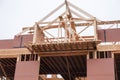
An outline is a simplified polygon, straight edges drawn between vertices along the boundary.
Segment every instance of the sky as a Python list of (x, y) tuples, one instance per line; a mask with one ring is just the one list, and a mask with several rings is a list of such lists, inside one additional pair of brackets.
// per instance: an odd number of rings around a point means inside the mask
[[(14, 38), (14, 35), (19, 34), (17, 33), (21, 32), (23, 27), (33, 26), (35, 23), (36, 22), (40, 20), (51, 11), (55, 9), (58, 6), (64, 2), (64, 0), (0, 0), (0, 39), (10, 39)], [(82, 9), (94, 16), (101, 20), (120, 20), (120, 0), (67, 0)]]

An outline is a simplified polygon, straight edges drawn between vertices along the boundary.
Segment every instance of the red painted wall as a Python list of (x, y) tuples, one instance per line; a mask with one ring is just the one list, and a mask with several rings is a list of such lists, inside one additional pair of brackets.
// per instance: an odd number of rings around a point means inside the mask
[(9, 49), (13, 48), (13, 40), (11, 39), (7, 39), (9, 40), (0, 40), (0, 49), (8, 49), (9, 47)]
[(32, 42), (33, 38), (33, 35), (22, 35), (20, 36), (15, 36), (14, 40), (13, 43), (14, 41), (13, 47), (15, 48), (24, 47), (24, 44), (30, 42)]
[[(0, 40), (0, 49), (5, 49), (16, 48), (20, 48), (24, 47), (24, 44), (30, 42), (32, 42), (33, 38), (33, 35), (28, 34), (26, 35), (15, 36), (14, 39)], [(103, 42), (115, 42), (120, 41), (120, 35), (119, 37), (120, 31), (119, 27), (118, 29), (114, 28), (116, 29), (104, 29), (98, 30), (98, 39), (102, 41)]]
[(119, 37), (120, 31), (120, 29), (118, 28), (114, 28), (116, 29), (104, 29), (98, 30), (98, 39), (102, 41), (103, 42), (116, 42), (120, 41), (120, 35)]
[(21, 62), (17, 62), (16, 67), (14, 80), (38, 80), (39, 70), (39, 61), (23, 61)]
[(115, 80), (114, 67), (114, 59), (110, 58), (106, 58), (108, 59), (93, 59), (87, 60), (87, 80)]
[(24, 44), (30, 42), (32, 42), (33, 38), (33, 35), (21, 35), (19, 36), (15, 36), (14, 39), (12, 39), (0, 40), (0, 49), (7, 49), (16, 48), (20, 48), (24, 47)]

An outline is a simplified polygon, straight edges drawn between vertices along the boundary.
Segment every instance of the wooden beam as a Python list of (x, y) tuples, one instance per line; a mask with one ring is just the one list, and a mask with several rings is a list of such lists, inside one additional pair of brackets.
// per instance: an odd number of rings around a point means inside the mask
[(33, 36), (33, 44), (40, 43), (44, 42), (44, 36), (45, 36), (42, 29), (41, 29), (37, 23), (36, 23)]
[[(27, 48), (17, 48), (13, 49), (0, 49), (0, 58), (17, 58), (19, 55), (24, 54), (31, 54)], [(43, 57), (46, 56), (66, 56), (81, 55), (87, 55), (88, 51), (91, 51), (89, 50), (80, 50), (82, 51), (78, 50), (80, 51), (64, 51), (50, 52), (39, 52), (38, 54)], [(97, 51), (113, 51), (117, 53), (119, 51), (120, 53), (120, 45), (98, 45), (97, 47)]]
[[(52, 56), (69, 56), (82, 55), (87, 55), (88, 51), (86, 50), (82, 51), (63, 51), (51, 52), (38, 52), (39, 55), (43, 57)], [(89, 50), (92, 51), (94, 50)]]
[(75, 15), (82, 19), (87, 19), (73, 10), (71, 8), (71, 12)]
[(61, 16), (59, 16), (60, 21), (62, 22), (60, 26), (63, 27), (66, 32), (66, 34), (67, 36), (65, 37), (69, 37), (70, 33), (66, 26), (66, 24), (63, 17)]
[[(17, 58), (19, 55), (24, 54), (32, 54), (25, 48), (19, 48), (15, 49), (0, 49), (0, 58)], [(86, 55), (87, 51), (87, 50), (83, 51), (65, 51), (51, 52), (39, 52), (38, 54), (43, 57), (50, 56), (66, 56), (79, 55)]]
[(28, 50), (27, 48), (17, 48), (15, 49), (0, 49), (0, 58), (17, 58), (19, 55), (24, 54), (31, 54)]
[(97, 27), (97, 21), (95, 17), (94, 19), (94, 24), (93, 22), (94, 30), (94, 34), (95, 38), (94, 36), (95, 40), (98, 40), (98, 34), (97, 29), (98, 25)]
[(76, 6), (69, 2), (68, 2), (71, 7), (72, 7), (81, 13), (90, 18), (94, 18), (94, 16), (92, 16), (92, 15), (88, 13)]
[(39, 21), (38, 22), (38, 23), (42, 22), (52, 15), (54, 13), (59, 10), (59, 9), (65, 5), (65, 3), (63, 3), (55, 9), (42, 19)]
[(98, 51), (120, 51), (120, 45), (98, 45), (97, 48)]
[[(103, 21), (97, 22), (97, 25), (103, 25), (116, 24), (120, 24), (120, 20), (116, 20), (112, 21)], [(94, 24), (92, 23), (93, 24), (86, 22), (88, 23), (76, 23), (75, 26), (78, 27), (88, 26), (92, 26)], [(59, 25), (50, 25), (49, 27), (47, 26), (39, 26), (44, 30), (55, 28), (58, 28)], [(35, 29), (33, 28), (35, 27), (24, 27), (23, 30), (29, 28), (31, 30)], [(103, 27), (105, 27), (104, 25)]]

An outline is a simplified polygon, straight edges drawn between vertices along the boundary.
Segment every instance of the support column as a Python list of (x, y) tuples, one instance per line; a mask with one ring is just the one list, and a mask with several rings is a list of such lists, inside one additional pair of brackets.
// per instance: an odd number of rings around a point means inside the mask
[(97, 29), (97, 21), (95, 17), (94, 20), (94, 25), (93, 23), (94, 29), (94, 37), (95, 35), (94, 39), (97, 40), (98, 40), (98, 36)]
[[(36, 61), (36, 59), (26, 59), (26, 60), (29, 60), (29, 61), (17, 61), (17, 63), (16, 62), (15, 77), (14, 77), (14, 80), (38, 80), (38, 77), (39, 77), (39, 64), (40, 64), (40, 59), (39, 59), (39, 55)], [(24, 57), (22, 56), (22, 59), (19, 60), (25, 60), (25, 59), (23, 59)], [(26, 56), (30, 56), (30, 55), (26, 55)], [(21, 58), (19, 57), (19, 58)], [(33, 55), (33, 54), (32, 54)], [(35, 55), (36, 55), (36, 54)], [(29, 57), (30, 58), (30, 57)], [(39, 59), (39, 60), (38, 60)]]
[(44, 35), (43, 31), (36, 22), (34, 29), (33, 40), (33, 44), (39, 43), (43, 43), (44, 41)]
[[(115, 80), (115, 76), (114, 65), (114, 58), (99, 58), (99, 59), (95, 57), (93, 58), (89, 58), (89, 54), (87, 57), (87, 80)], [(97, 56), (97, 53), (94, 53), (95, 56)]]

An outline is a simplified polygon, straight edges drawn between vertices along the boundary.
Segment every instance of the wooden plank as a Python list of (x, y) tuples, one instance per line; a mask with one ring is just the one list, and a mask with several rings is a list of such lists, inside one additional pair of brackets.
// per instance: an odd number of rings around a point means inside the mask
[[(103, 21), (97, 22), (97, 25), (104, 25), (116, 24), (120, 24), (120, 20), (116, 20), (112, 21)], [(88, 23), (76, 23), (75, 26), (78, 27), (93, 26), (92, 25), (94, 24)], [(58, 28), (59, 25), (50, 25), (49, 27), (47, 26), (39, 26), (43, 29), (41, 30), (45, 30), (54, 28)], [(31, 30), (35, 29), (33, 28), (35, 27), (24, 27), (23, 30), (29, 28)], [(102, 26), (104, 27), (106, 26)]]
[(64, 51), (65, 49), (64, 43), (60, 44), (58, 44), (60, 48), (60, 49)]
[[(0, 58), (17, 58), (19, 55), (24, 54), (31, 54), (27, 48), (17, 48), (13, 49), (0, 49)], [(76, 50), (74, 51), (61, 51), (47, 52), (40, 52), (39, 55), (44, 57), (45, 56), (65, 56), (80, 55), (86, 55), (87, 53), (85, 52), (91, 51), (95, 51), (93, 50)], [(117, 53), (116, 51), (119, 51), (120, 53), (120, 45), (98, 45), (97, 47), (97, 51), (113, 51)], [(84, 52), (86, 53), (81, 53)]]
[[(0, 49), (0, 58), (17, 58), (19, 55), (24, 54), (32, 54), (25, 48), (19, 48), (15, 49)], [(46, 56), (65, 56), (78, 55), (86, 55), (87, 50), (86, 52), (86, 50), (82, 51), (60, 51), (54, 52), (56, 51), (52, 52), (42, 52), (38, 53), (39, 55), (43, 57)], [(80, 52), (81, 52), (81, 53), (80, 54)], [(84, 52), (85, 52), (85, 53), (84, 54)]]
[(0, 58), (15, 58), (22, 54), (30, 54), (30, 52), (26, 49), (28, 48), (16, 48), (14, 49), (0, 49)]
[(52, 15), (54, 13), (59, 10), (59, 9), (65, 5), (65, 3), (63, 3), (55, 9), (42, 19), (39, 21), (38, 22), (38, 23), (42, 22)]
[[(87, 55), (88, 51), (89, 50), (81, 50), (83, 51), (80, 50), (78, 51), (62, 51), (50, 52), (41, 52), (37, 53), (42, 57), (51, 56), (69, 56), (82, 55)], [(93, 51), (95, 50), (91, 50), (89, 51)]]
[(71, 50), (71, 48), (70, 44), (64, 44), (64, 45), (66, 49), (67, 50)]
[(95, 17), (93, 16), (92, 15), (88, 13), (76, 6), (69, 2), (68, 2), (71, 7), (72, 7), (81, 13), (88, 17), (93, 19)]
[(120, 44), (118, 45), (98, 45), (97, 48), (98, 51), (120, 51)]
[(36, 23), (34, 27), (33, 42), (33, 44), (42, 43), (44, 42), (44, 34), (42, 29), (40, 28), (42, 27), (38, 27), (40, 26)]
[(57, 45), (59, 44), (53, 44), (54, 48), (58, 51), (60, 50), (59, 46)]
[(97, 27), (98, 27), (96, 18), (94, 18), (94, 24), (93, 22), (94, 30), (94, 39), (97, 40), (98, 40), (98, 36)]
[(52, 44), (48, 44), (48, 46), (50, 50), (50, 52), (55, 50), (54, 49), (51, 45)]

